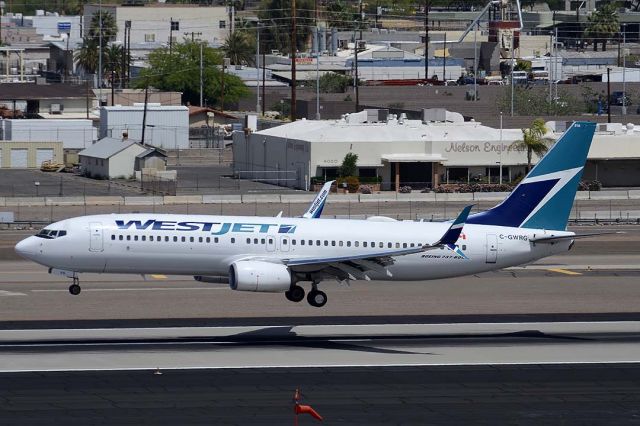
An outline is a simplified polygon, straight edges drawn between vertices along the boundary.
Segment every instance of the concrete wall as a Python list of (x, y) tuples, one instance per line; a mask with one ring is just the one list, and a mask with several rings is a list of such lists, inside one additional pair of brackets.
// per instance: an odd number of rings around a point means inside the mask
[(8, 140), (29, 141), (58, 141), (63, 142), (64, 149), (83, 149), (91, 146), (97, 135), (97, 132), (93, 125), (91, 120), (81, 120), (49, 119), (45, 120), (37, 119), (19, 119), (13, 120), (10, 119), (1, 121), (4, 125), (4, 138)]
[(87, 172), (90, 177), (95, 178), (105, 178), (105, 179), (109, 177), (109, 161), (106, 159), (100, 159), (91, 157), (81, 156), (79, 157), (81, 169)]
[(121, 177), (128, 178), (134, 174), (135, 157), (146, 150), (146, 148), (136, 145), (132, 145), (109, 158), (109, 178), (117, 178)]

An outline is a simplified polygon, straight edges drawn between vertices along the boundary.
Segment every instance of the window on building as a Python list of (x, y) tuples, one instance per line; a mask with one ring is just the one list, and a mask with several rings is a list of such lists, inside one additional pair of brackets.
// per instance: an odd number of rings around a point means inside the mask
[(171, 31), (179, 31), (179, 21), (174, 21), (172, 20), (170, 24), (170, 27)]
[(150, 43), (155, 42), (155, 34), (153, 33), (149, 34), (145, 34), (144, 37), (145, 42)]
[(225, 29), (226, 27), (226, 21), (224, 20), (220, 20), (219, 23), (219, 28), (221, 29)]

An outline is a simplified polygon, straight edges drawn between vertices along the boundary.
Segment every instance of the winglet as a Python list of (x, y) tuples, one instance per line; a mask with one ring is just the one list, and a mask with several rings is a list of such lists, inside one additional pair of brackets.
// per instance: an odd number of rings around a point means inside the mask
[(310, 205), (308, 209), (302, 216), (304, 218), (319, 218), (322, 212), (326, 201), (330, 192), (330, 186), (336, 181), (327, 181), (323, 186), (314, 199)]
[(446, 232), (435, 245), (453, 245), (458, 239), (462, 231), (464, 225), (469, 215), (473, 205), (467, 205), (461, 212)]

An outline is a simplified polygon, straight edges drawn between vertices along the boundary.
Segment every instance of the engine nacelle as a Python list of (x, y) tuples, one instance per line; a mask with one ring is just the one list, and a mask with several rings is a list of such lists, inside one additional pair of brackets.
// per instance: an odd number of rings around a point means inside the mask
[(266, 292), (284, 292), (290, 289), (292, 280), (290, 272), (285, 265), (260, 261), (238, 261), (231, 265), (229, 271), (229, 284), (231, 289), (241, 291)]

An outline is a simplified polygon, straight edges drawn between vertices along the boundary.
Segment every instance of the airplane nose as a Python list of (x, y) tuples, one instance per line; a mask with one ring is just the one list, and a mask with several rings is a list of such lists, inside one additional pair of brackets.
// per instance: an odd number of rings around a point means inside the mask
[(30, 259), (36, 252), (36, 242), (34, 241), (34, 237), (29, 237), (16, 244), (15, 248), (15, 252), (22, 257)]

